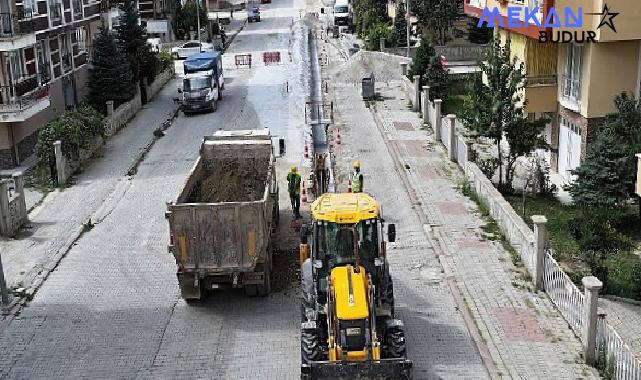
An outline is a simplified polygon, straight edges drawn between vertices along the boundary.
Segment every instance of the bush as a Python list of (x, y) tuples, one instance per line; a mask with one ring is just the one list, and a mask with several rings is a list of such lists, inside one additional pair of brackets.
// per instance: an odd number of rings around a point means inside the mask
[(162, 71), (174, 66), (174, 59), (170, 51), (162, 51), (160, 52), (158, 57), (160, 62), (161, 70)]
[(628, 253), (634, 248), (634, 244), (630, 238), (620, 233), (613, 227), (621, 217), (621, 213), (614, 209), (595, 207), (584, 207), (572, 221), (569, 227), (570, 233), (576, 240), (579, 248), (579, 252), (582, 259), (590, 268), (592, 275), (600, 279), (604, 285), (604, 293), (610, 292), (609, 269), (608, 262), (614, 257)]
[(384, 38), (389, 41), (392, 31), (385, 23), (381, 22), (375, 22), (369, 29), (366, 33), (365, 37), (366, 49), (372, 51), (378, 51), (380, 48), (380, 39)]
[(62, 148), (64, 156), (69, 159), (78, 159), (81, 149), (89, 148), (91, 144), (97, 136), (104, 137), (105, 129), (105, 125), (104, 120), (101, 114), (93, 108), (87, 105), (83, 105), (74, 110), (68, 111), (62, 114), (57, 118), (47, 124), (39, 130), (35, 150), (37, 161), (37, 165), (41, 168), (48, 168), (49, 164), (54, 157), (54, 152), (53, 143), (59, 139), (62, 143)]

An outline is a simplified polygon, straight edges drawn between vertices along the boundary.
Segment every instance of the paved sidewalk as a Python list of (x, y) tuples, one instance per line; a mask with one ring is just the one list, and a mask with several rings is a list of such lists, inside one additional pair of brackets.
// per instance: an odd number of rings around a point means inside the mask
[[(98, 223), (92, 217), (97, 211), (100, 216), (110, 212), (99, 208), (107, 198), (122, 197), (128, 181), (127, 173), (155, 138), (153, 132), (161, 123), (173, 115), (175, 107), (173, 101), (177, 80), (170, 81), (150, 103), (146, 104), (124, 129), (107, 141), (95, 158), (86, 163), (84, 172), (79, 175), (70, 187), (50, 192), (44, 199), (29, 215), (30, 224), (19, 235), (16, 239), (0, 240), (0, 247), (8, 287), (15, 289), (22, 288), (26, 297), (30, 297), (48, 275), (57, 265), (59, 261), (84, 230), (92, 227), (87, 222)], [(104, 156), (110, 159), (99, 159)]]
[[(496, 239), (483, 232), (482, 226), (486, 223), (479, 213), (477, 206), (457, 189), (464, 176), (457, 166), (449, 161), (440, 145), (434, 143), (433, 135), (422, 126), (417, 114), (407, 109), (408, 101), (398, 80), (388, 80), (376, 87), (384, 101), (372, 103), (376, 111), (368, 110), (360, 96), (360, 87), (349, 81), (334, 84), (334, 103), (344, 144), (337, 151), (341, 168), (338, 178), (344, 191), (349, 160), (360, 158), (365, 175), (365, 188), (381, 200), (383, 209), (398, 215), (399, 209), (411, 205), (399, 203), (416, 199), (411, 207), (426, 224), (407, 235), (402, 229), (399, 233), (399, 244), (418, 248), (399, 257), (391, 256), (396, 276), (411, 276), (413, 280), (402, 284), (409, 287), (401, 293), (412, 292), (412, 297), (403, 301), (404, 306), (423, 306), (425, 323), (441, 322), (442, 302), (449, 303), (460, 294), (474, 322), (466, 324), (469, 329), (480, 331), (481, 339), (475, 340), (481, 353), (488, 349), (492, 357), (485, 362), (493, 378), (550, 378), (559, 379), (598, 378), (597, 371), (582, 363), (581, 343), (544, 293), (532, 291), (531, 281), (521, 268), (515, 266), (509, 254)], [(395, 170), (381, 170), (382, 161), (388, 160), (388, 154), (380, 151), (384, 143), (397, 160)], [(460, 326), (466, 310), (460, 310), (457, 305), (458, 312), (451, 310), (447, 323)], [(439, 339), (428, 337), (419, 344), (452, 345), (447, 334)], [(410, 199), (396, 191), (404, 176), (408, 179)], [(438, 298), (429, 292), (424, 300), (421, 294), (436, 284), (441, 284)], [(475, 360), (470, 355), (466, 375), (479, 379), (485, 375), (469, 371)], [(444, 279), (453, 280), (452, 296), (442, 285)], [(394, 220), (401, 225), (417, 223), (409, 216), (403, 220)], [(407, 330), (410, 349), (415, 343), (412, 329)], [(359, 58), (369, 71), (376, 66)], [(436, 371), (438, 377), (461, 377)], [(353, 70), (339, 67), (336, 72)], [(435, 331), (446, 326), (437, 325)], [(464, 364), (458, 370), (466, 370)]]

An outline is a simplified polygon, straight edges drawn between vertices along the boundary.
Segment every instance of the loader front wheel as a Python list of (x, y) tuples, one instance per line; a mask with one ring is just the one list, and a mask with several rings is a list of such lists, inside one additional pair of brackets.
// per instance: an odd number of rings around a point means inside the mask
[(404, 332), (401, 328), (393, 327), (386, 330), (386, 336), (387, 356), (390, 358), (402, 358), (406, 357), (406, 346)]
[(311, 331), (301, 331), (301, 359), (303, 364), (308, 364), (313, 361), (316, 361), (320, 359), (321, 350), (319, 337), (317, 331)]

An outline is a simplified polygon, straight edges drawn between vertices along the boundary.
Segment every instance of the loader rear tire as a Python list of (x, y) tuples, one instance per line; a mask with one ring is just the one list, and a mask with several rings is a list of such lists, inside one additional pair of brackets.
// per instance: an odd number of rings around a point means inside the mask
[(320, 359), (321, 349), (319, 337), (317, 331), (301, 331), (301, 359), (303, 364), (308, 364), (313, 361), (316, 361)]
[(404, 331), (398, 327), (395, 327), (387, 329), (386, 334), (387, 358), (402, 358), (406, 357), (406, 345)]

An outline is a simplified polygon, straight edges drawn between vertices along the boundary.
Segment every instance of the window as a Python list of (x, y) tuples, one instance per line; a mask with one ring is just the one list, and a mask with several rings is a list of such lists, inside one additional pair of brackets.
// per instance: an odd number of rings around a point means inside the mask
[(61, 19), (61, 3), (55, 0), (49, 0), (49, 4), (50, 18), (53, 20), (57, 20)]
[(563, 95), (575, 100), (580, 100), (582, 65), (582, 46), (572, 44), (567, 46), (566, 66), (564, 76), (564, 88)]
[(23, 50), (16, 50), (9, 52), (9, 62), (10, 74), (11, 80), (14, 85), (24, 77), (26, 73), (23, 54)]
[(49, 58), (48, 53), (46, 49), (46, 43), (45, 45), (46, 40), (40, 40), (36, 46), (36, 50), (38, 69), (42, 83), (47, 83), (50, 79), (50, 71)]
[(23, 0), (23, 8), (27, 16), (29, 13), (34, 14), (38, 14), (38, 9), (36, 0)]
[(62, 67), (64, 71), (68, 71), (72, 69), (71, 56), (69, 46), (68, 36), (66, 33), (60, 35), (59, 40), (60, 38), (60, 51), (62, 63)]
[(81, 25), (81, 27), (76, 28), (76, 39), (79, 51), (81, 53), (86, 51), (87, 49), (86, 41), (87, 39), (87, 32), (85, 27)]

